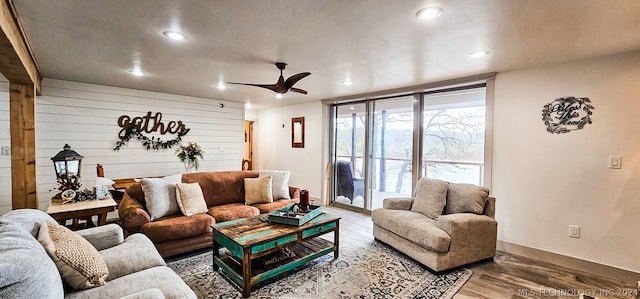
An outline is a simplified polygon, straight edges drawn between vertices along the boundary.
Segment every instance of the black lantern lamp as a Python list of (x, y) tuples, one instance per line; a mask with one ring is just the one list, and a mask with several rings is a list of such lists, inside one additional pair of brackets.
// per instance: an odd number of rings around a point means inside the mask
[[(80, 171), (81, 169), (81, 163), (83, 156), (72, 150), (68, 144), (65, 144), (63, 150), (58, 153), (53, 157), (51, 159), (53, 162), (56, 174), (57, 181), (59, 185), (59, 189), (61, 193), (67, 190), (78, 190), (81, 186), (79, 179), (81, 175)], [(59, 195), (55, 196), (59, 198)]]

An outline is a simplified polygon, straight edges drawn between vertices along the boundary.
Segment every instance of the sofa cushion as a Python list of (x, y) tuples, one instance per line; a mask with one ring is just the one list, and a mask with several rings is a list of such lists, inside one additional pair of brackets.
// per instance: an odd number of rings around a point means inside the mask
[(182, 177), (182, 183), (190, 183), (199, 182), (208, 207), (232, 203), (244, 203), (245, 197), (244, 178), (255, 178), (260, 175), (254, 171), (221, 171), (217, 172), (201, 172), (185, 174)]
[(161, 178), (143, 178), (141, 181), (142, 188), (147, 208), (152, 221), (165, 216), (180, 213), (180, 210), (176, 200), (176, 184), (181, 183), (181, 174), (177, 174), (175, 175), (168, 176)]
[(257, 178), (244, 178), (245, 190), (245, 204), (250, 205), (261, 203), (269, 203), (273, 202), (272, 189), (272, 180), (271, 176), (265, 176)]
[(213, 232), (210, 226), (217, 221), (207, 214), (198, 214), (188, 217), (181, 214), (175, 214), (158, 219), (162, 221), (155, 221), (149, 222), (143, 225), (141, 231), (155, 243), (158, 243), (198, 236), (204, 234), (209, 234)]
[(470, 184), (454, 183), (450, 183), (449, 187), (445, 209), (445, 214), (462, 213), (469, 213), (482, 214), (483, 212), (486, 201), (489, 194), (489, 189)]
[(262, 177), (267, 176), (271, 176), (272, 180), (272, 195), (274, 200), (281, 199), (290, 199), (289, 189), (289, 185), (290, 171), (268, 170), (259, 170), (259, 176)]
[(213, 216), (217, 223), (236, 219), (257, 216), (260, 214), (260, 210), (258, 208), (238, 203), (234, 204), (229, 204), (210, 207), (208, 211), (208, 214)]
[(420, 213), (403, 210), (377, 209), (372, 212), (371, 218), (374, 224), (394, 233), (423, 248), (439, 253), (444, 253), (448, 252), (451, 239), (449, 235), (437, 226), (437, 221), (429, 218)]
[(186, 216), (190, 216), (207, 212), (207, 206), (199, 183), (180, 183), (176, 185), (176, 199), (181, 212)]
[(40, 227), (40, 225), (46, 221), (55, 221), (50, 215), (41, 210), (35, 209), (18, 209), (10, 211), (3, 215), (1, 219), (4, 221), (10, 221), (15, 224), (20, 226), (23, 229), (28, 232), (34, 237), (34, 242), (38, 234)]
[(156, 288), (152, 288), (119, 298), (120, 299), (161, 299), (166, 298), (160, 289)]
[(103, 250), (99, 252), (103, 258), (109, 270), (109, 274), (105, 281), (110, 281), (126, 275), (157, 266), (166, 266), (165, 262), (156, 249), (153, 243), (143, 234), (137, 233), (129, 236), (122, 244)]
[(165, 266), (157, 266), (137, 272), (112, 280), (105, 286), (70, 293), (65, 295), (65, 299), (75, 299), (114, 298), (118, 298), (138, 293), (150, 289), (156, 288), (160, 290), (166, 298), (194, 299), (198, 298), (188, 285), (172, 270)]
[(87, 241), (79, 235), (60, 225), (53, 222), (47, 221), (42, 223), (38, 235), (38, 239), (56, 265), (63, 280), (74, 289), (85, 289), (105, 285), (105, 279), (108, 275), (108, 269), (102, 257), (94, 247)]
[(260, 213), (269, 213), (274, 211), (299, 202), (299, 199), (295, 198), (296, 199), (284, 199), (274, 200), (274, 201), (270, 203), (258, 204), (252, 205), (255, 207), (259, 209)]
[[(31, 235), (29, 230), (25, 230), (21, 224), (13, 222), (3, 215), (0, 219), (0, 298), (62, 298), (64, 294), (63, 284), (56, 266), (39, 242)], [(20, 210), (14, 210), (4, 215), (6, 215)]]
[(411, 211), (421, 213), (429, 218), (434, 219), (441, 215), (445, 206), (448, 187), (449, 183), (444, 181), (425, 178), (421, 178), (418, 183), (416, 188), (414, 201), (411, 208)]

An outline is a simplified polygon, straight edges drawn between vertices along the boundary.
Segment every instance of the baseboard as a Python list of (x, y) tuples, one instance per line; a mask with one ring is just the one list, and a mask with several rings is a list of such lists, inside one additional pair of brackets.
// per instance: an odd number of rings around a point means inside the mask
[(506, 252), (515, 255), (523, 256), (528, 258), (551, 263), (557, 265), (576, 270), (591, 273), (630, 283), (634, 285), (640, 281), (640, 273), (601, 264), (572, 257), (532, 248), (520, 245), (502, 241), (497, 241), (497, 250)]

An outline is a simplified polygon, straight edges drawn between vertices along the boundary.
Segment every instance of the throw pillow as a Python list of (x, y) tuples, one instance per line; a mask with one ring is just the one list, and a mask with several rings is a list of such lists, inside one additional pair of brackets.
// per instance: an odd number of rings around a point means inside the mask
[(267, 176), (271, 176), (272, 180), (272, 194), (274, 199), (290, 199), (289, 189), (289, 185), (290, 171), (266, 170), (259, 170), (259, 177)]
[(425, 178), (421, 178), (418, 183), (416, 188), (414, 201), (411, 208), (411, 211), (418, 212), (432, 219), (439, 217), (441, 215), (446, 203), (446, 199), (449, 183), (444, 181)]
[(449, 186), (449, 190), (447, 196), (447, 201), (445, 211), (446, 214), (461, 213), (469, 213), (482, 214), (487, 198), (489, 195), (489, 189), (470, 184), (459, 184), (451, 183)]
[(257, 178), (244, 178), (245, 194), (245, 205), (252, 205), (260, 203), (269, 203), (273, 202), (272, 189), (272, 180), (271, 176), (265, 176)]
[(206, 202), (204, 198), (202, 190), (199, 183), (182, 183), (176, 184), (176, 199), (179, 207), (182, 213), (186, 216), (190, 216), (198, 214), (205, 213), (208, 211)]
[(152, 221), (168, 215), (180, 213), (180, 210), (176, 200), (176, 184), (181, 183), (181, 174), (177, 174), (175, 175), (168, 176), (161, 178), (145, 178), (141, 179), (141, 184), (148, 212)]
[(104, 285), (105, 280), (109, 273), (105, 262), (99, 253), (87, 240), (63, 226), (51, 221), (45, 221), (41, 226), (38, 235), (38, 239), (56, 265), (63, 280), (75, 290), (86, 289)]

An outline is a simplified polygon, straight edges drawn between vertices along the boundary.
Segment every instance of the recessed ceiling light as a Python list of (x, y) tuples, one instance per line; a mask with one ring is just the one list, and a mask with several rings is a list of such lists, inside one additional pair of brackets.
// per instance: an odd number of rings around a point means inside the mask
[(284, 96), (280, 93), (276, 93), (276, 98), (278, 99), (282, 99), (283, 97)]
[(167, 37), (173, 40), (177, 40), (177, 41), (186, 39), (186, 35), (183, 34), (179, 32), (173, 31), (166, 31), (162, 33)]
[(438, 17), (442, 15), (443, 13), (443, 9), (439, 7), (427, 7), (420, 10), (416, 13), (416, 18), (421, 20), (426, 19), (430, 19)]
[(221, 82), (219, 83), (218, 83), (216, 87), (218, 88), (216, 89), (222, 90), (226, 89), (226, 85), (222, 82)]
[(480, 50), (472, 52), (469, 55), (473, 57), (482, 57), (487, 55), (491, 52), (484, 50)]
[(140, 77), (140, 76), (144, 76), (144, 73), (140, 70), (131, 70), (130, 72), (132, 75)]
[(355, 107), (352, 106), (348, 108), (351, 110), (355, 110)]
[(246, 102), (245, 104), (245, 108), (247, 109), (251, 109), (252, 107), (250, 102)]
[(354, 83), (350, 80), (344, 80), (346, 81), (342, 81), (342, 85), (349, 86), (350, 86)]

